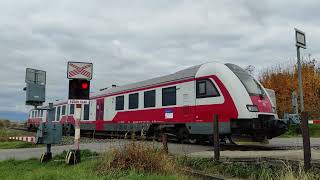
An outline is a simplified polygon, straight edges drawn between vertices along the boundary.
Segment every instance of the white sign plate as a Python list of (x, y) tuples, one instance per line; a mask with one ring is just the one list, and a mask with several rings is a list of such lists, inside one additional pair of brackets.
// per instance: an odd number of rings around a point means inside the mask
[(296, 46), (300, 47), (305, 49), (306, 48), (306, 44), (305, 33), (297, 29), (295, 29), (296, 35)]
[(90, 100), (81, 100), (73, 99), (75, 100), (72, 99), (70, 100), (68, 100), (68, 104), (89, 104)]
[(93, 69), (93, 65), (92, 63), (80, 62), (68, 62), (68, 64), (67, 75), (68, 79), (84, 79), (91, 80), (92, 78)]

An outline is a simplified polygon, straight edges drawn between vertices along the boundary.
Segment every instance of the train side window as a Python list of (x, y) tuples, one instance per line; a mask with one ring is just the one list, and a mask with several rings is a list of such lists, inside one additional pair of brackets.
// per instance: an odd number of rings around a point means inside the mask
[(124, 96), (120, 96), (116, 97), (116, 105), (115, 110), (124, 110)]
[(56, 112), (57, 108), (55, 106), (54, 108), (54, 112), (53, 115), (54, 113), (53, 121), (57, 120), (55, 119), (56, 117)]
[(35, 117), (34, 114), (35, 116), (34, 111), (32, 111), (32, 115), (31, 115), (33, 119)]
[(74, 110), (75, 106), (74, 104), (70, 104), (70, 111), (69, 111), (71, 116), (72, 115), (74, 114)]
[(129, 94), (129, 109), (137, 109), (138, 107), (139, 102), (138, 104), (139, 101), (139, 93), (135, 93), (133, 94)]
[(152, 91), (148, 91), (144, 92), (144, 108), (153, 107), (155, 107), (156, 100), (156, 96), (155, 95), (156, 91), (154, 90), (150, 90)]
[(162, 91), (162, 106), (176, 105), (176, 88), (175, 86), (173, 87), (163, 88)]
[(84, 104), (84, 120), (89, 120), (89, 104)]
[(40, 117), (43, 117), (43, 110), (40, 110)]
[(220, 95), (217, 89), (211, 80), (207, 79), (203, 79), (205, 80), (198, 80), (196, 83), (196, 97), (199, 98), (215, 97), (220, 96)]
[(35, 117), (38, 117), (38, 110), (36, 110), (35, 113)]
[(62, 106), (62, 115), (65, 115), (66, 113), (66, 105)]
[(57, 121), (60, 121), (60, 118), (61, 106), (58, 106), (57, 111)]

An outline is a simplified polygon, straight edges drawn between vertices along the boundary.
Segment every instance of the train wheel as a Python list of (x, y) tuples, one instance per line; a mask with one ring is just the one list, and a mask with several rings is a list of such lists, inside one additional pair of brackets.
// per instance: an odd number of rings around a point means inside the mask
[(184, 143), (182, 142), (187, 142), (193, 144), (197, 142), (197, 139), (192, 137), (191, 135), (190, 137), (189, 130), (188, 132), (187, 128), (183, 127), (181, 129), (180, 127), (177, 134), (177, 138), (179, 142)]
[(229, 143), (233, 145), (237, 145), (236, 144), (233, 140), (231, 135), (229, 136), (227, 136)]

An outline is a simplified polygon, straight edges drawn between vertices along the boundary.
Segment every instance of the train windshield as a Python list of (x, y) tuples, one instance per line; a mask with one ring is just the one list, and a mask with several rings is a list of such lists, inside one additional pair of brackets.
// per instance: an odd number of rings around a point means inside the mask
[(240, 80), (245, 87), (249, 94), (250, 95), (260, 95), (264, 96), (265, 94), (264, 90), (262, 88), (258, 82), (246, 71), (240, 67), (236, 65), (227, 63), (226, 65)]

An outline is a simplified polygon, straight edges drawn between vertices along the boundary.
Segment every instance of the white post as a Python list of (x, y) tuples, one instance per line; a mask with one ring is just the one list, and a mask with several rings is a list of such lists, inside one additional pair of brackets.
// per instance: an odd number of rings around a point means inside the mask
[(75, 136), (74, 142), (75, 140), (75, 146), (77, 150), (79, 150), (80, 138), (80, 127), (81, 111), (81, 104), (76, 104), (75, 113), (75, 134), (74, 138)]

